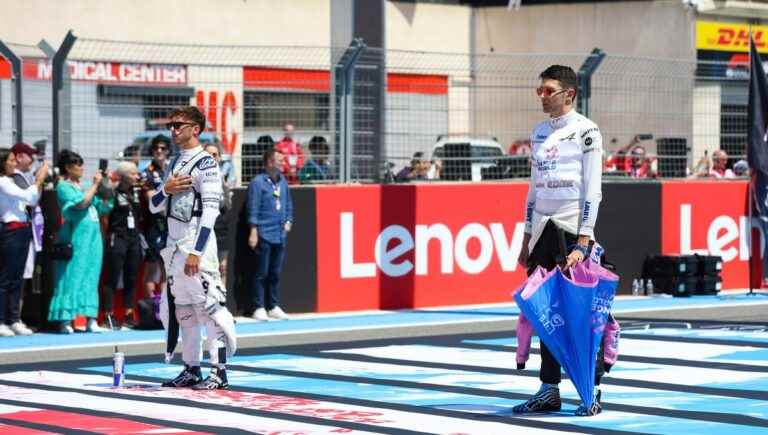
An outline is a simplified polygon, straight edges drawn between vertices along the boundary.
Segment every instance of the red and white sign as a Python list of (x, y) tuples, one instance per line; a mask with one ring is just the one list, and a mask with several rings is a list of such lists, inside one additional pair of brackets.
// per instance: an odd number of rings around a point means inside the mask
[[(717, 255), (723, 257), (723, 289), (745, 288), (749, 286), (749, 241), (750, 229), (747, 205), (747, 197), (748, 183), (741, 181), (719, 181), (676, 182), (670, 181), (662, 184), (662, 254), (688, 254)], [(761, 246), (759, 233), (753, 230), (755, 258), (760, 258)]]
[[(187, 83), (187, 73), (186, 66), (182, 65), (144, 64), (106, 62), (75, 61), (67, 61), (71, 80), (80, 81), (90, 81), (106, 83), (134, 84), (173, 85), (183, 85)], [(24, 61), (22, 67), (24, 80), (51, 80), (52, 65), (47, 59), (29, 59)], [(0, 79), (8, 79), (11, 75), (10, 65), (4, 59), (0, 59)]]
[[(324, 92), (329, 92), (331, 85), (331, 73), (326, 70), (316, 70), (245, 66), (243, 70), (243, 82), (245, 87), (249, 89), (292, 90), (298, 90)], [(448, 91), (448, 77), (442, 75), (394, 73), (390, 72), (387, 76), (387, 93), (402, 93), (436, 95), (446, 95)]]
[(492, 185), (398, 185), (343, 187), (318, 187), (316, 193), (318, 224), (318, 312), (381, 308), (386, 309), (511, 301), (510, 292), (525, 279), (525, 271), (516, 264), (524, 233), (523, 215), (527, 184), (521, 183)]

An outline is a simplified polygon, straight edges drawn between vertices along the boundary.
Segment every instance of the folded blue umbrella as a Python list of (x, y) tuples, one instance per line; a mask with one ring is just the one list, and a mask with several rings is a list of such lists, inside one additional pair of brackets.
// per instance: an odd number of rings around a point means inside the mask
[(531, 280), (524, 290), (516, 293), (514, 297), (520, 309), (532, 325), (540, 339), (547, 347), (569, 376), (585, 406), (590, 407), (593, 401), (594, 378), (597, 355), (618, 279), (613, 282), (614, 275), (602, 274), (601, 266), (587, 262), (582, 262), (572, 268), (571, 273), (573, 279), (565, 276), (559, 267), (547, 273), (544, 279)]

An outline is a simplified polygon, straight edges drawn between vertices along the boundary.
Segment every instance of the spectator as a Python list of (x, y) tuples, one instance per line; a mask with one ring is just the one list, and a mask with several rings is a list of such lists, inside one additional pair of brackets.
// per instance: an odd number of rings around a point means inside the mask
[(712, 157), (712, 167), (709, 172), (709, 176), (719, 179), (722, 178), (735, 178), (734, 172), (726, 167), (728, 160), (728, 154), (723, 150), (719, 149), (714, 151)]
[(267, 150), (263, 156), (265, 172), (257, 175), (249, 185), (247, 202), (248, 222), (251, 227), (248, 243), (249, 247), (257, 251), (257, 268), (252, 290), (252, 294), (254, 309), (253, 318), (259, 320), (268, 320), (269, 317), (277, 319), (289, 319), (279, 305), (279, 282), (284, 258), (286, 237), (292, 226), (293, 218), (293, 205), (287, 182), (278, 169), (282, 164), (283, 155), (277, 150)]
[[(228, 243), (229, 211), (231, 210), (232, 198), (232, 191), (226, 180), (226, 175), (222, 172), (222, 201), (220, 202), (219, 211), (214, 227), (214, 232), (217, 239), (217, 245), (219, 265), (219, 271), (221, 275), (222, 284), (226, 289), (226, 283), (229, 251), (228, 250)], [(221, 163), (221, 153), (218, 145), (212, 143), (206, 145), (205, 149), (214, 159), (217, 163)]]
[(221, 153), (221, 147), (216, 143), (212, 143), (205, 148), (212, 146), (218, 150), (220, 156), (218, 160), (220, 166), (220, 170), (223, 179), (228, 188), (231, 189), (237, 186), (237, 177), (231, 155), (226, 155)]
[(331, 168), (328, 159), (330, 153), (330, 149), (325, 138), (321, 136), (314, 136), (309, 143), (309, 149), (311, 153), (311, 159), (307, 161), (303, 168), (299, 171), (298, 175), (299, 179), (302, 184), (307, 184), (319, 181), (331, 180)]
[(401, 182), (406, 182), (414, 180), (426, 180), (430, 169), (430, 165), (428, 161), (424, 159), (424, 153), (420, 151), (414, 153), (411, 161), (410, 166), (405, 167), (400, 171), (399, 171), (395, 177), (396, 181)]
[[(20, 188), (25, 190), (35, 184), (35, 175), (32, 170), (32, 166), (34, 162), (34, 156), (38, 154), (38, 150), (25, 143), (17, 143), (10, 149), (16, 158), (17, 166), (12, 178), (15, 184)], [(32, 204), (27, 207), (27, 214), (32, 225), (32, 243), (30, 243), (26, 262), (23, 275), (24, 280), (29, 280), (33, 278), (35, 266), (36, 253), (42, 251), (43, 229), (43, 218), (41, 209), (38, 204), (39, 196), (38, 201)], [(23, 292), (22, 290), (21, 302), (23, 305)]]
[(282, 140), (275, 145), (275, 150), (279, 151), (285, 158), (280, 169), (285, 176), (288, 183), (293, 184), (299, 183), (297, 173), (304, 165), (304, 154), (300, 144), (294, 140), (294, 126), (291, 124), (285, 124), (284, 129), (284, 136)]
[(426, 177), (429, 180), (438, 180), (441, 178), (442, 172), (443, 167), (442, 160), (433, 160), (429, 163), (430, 165)]
[(168, 162), (168, 157), (170, 153), (170, 144), (167, 137), (158, 134), (151, 142), (150, 149), (152, 156), (152, 161), (142, 173), (142, 186), (144, 193), (142, 204), (145, 225), (144, 232), (147, 246), (144, 254), (145, 258), (144, 281), (145, 292), (148, 297), (158, 293), (164, 279), (160, 255), (160, 251), (165, 244), (167, 229), (165, 216), (157, 215), (150, 213), (148, 204), (149, 200), (156, 192), (159, 187), (163, 182)]
[[(107, 246), (105, 254), (106, 275), (104, 292), (103, 309), (106, 314), (107, 325), (111, 329), (121, 326), (133, 329), (136, 325), (134, 317), (134, 299), (135, 281), (138, 274), (142, 258), (142, 243), (140, 230), (143, 226), (143, 218), (141, 210), (140, 195), (138, 191), (139, 175), (137, 167), (131, 162), (121, 162), (117, 169), (119, 180), (114, 195), (111, 199), (111, 211), (108, 218), (107, 231)], [(122, 325), (118, 325), (114, 322), (113, 309), (113, 293), (117, 291), (119, 279), (122, 273), (123, 280), (123, 295), (124, 319)]]
[(709, 177), (718, 179), (725, 178), (735, 178), (734, 172), (726, 167), (728, 159), (728, 155), (725, 151), (718, 149), (713, 152), (711, 162), (706, 152), (696, 165), (695, 176), (700, 177)]
[(742, 159), (736, 162), (733, 166), (733, 172), (735, 176), (740, 177), (748, 177), (750, 174), (749, 166), (747, 161)]
[(650, 159), (646, 158), (646, 151), (644, 147), (640, 145), (635, 145), (631, 150), (627, 159), (626, 158), (627, 166), (626, 172), (631, 178), (646, 178), (655, 177), (655, 175), (652, 171)]
[(24, 268), (27, 257), (23, 254), (28, 252), (33, 233), (26, 208), (38, 201), (47, 172), (47, 163), (43, 163), (36, 173), (34, 183), (25, 189), (18, 187), (12, 179), (17, 167), (15, 154), (9, 149), (0, 147), (0, 218), (0, 336), (29, 335), (33, 333), (20, 319), (20, 302)]
[(71, 322), (78, 314), (88, 317), (86, 330), (90, 332), (105, 332), (96, 322), (99, 307), (98, 287), (103, 256), (103, 244), (98, 214), (107, 214), (110, 210), (111, 202), (105, 201), (96, 194), (102, 181), (102, 174), (98, 172), (94, 175), (92, 185), (84, 190), (81, 186), (83, 171), (83, 160), (80, 155), (69, 150), (64, 150), (59, 154), (58, 166), (61, 177), (56, 187), (57, 197), (63, 220), (58, 236), (58, 242), (71, 244), (72, 254), (70, 259), (58, 259), (55, 263), (54, 290), (49, 309), (48, 320), (60, 323), (59, 332), (67, 334), (74, 332)]

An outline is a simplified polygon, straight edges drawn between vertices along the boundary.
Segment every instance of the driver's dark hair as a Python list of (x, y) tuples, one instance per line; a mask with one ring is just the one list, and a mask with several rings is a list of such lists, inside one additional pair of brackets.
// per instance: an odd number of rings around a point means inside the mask
[(206, 119), (204, 114), (197, 107), (191, 106), (182, 106), (173, 110), (168, 116), (169, 120), (175, 117), (180, 117), (188, 120), (197, 124), (200, 128), (201, 133), (205, 130), (206, 124)]
[(568, 89), (573, 89), (578, 95), (578, 85), (577, 76), (573, 69), (567, 66), (559, 65), (551, 65), (542, 72), (539, 77), (543, 80), (550, 79), (559, 81), (563, 88)]

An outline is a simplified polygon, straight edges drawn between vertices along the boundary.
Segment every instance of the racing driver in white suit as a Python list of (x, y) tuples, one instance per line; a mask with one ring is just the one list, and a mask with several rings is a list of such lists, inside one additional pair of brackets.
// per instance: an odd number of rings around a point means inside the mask
[[(234, 353), (236, 346), (233, 318), (225, 306), (226, 291), (221, 282), (217, 253), (216, 238), (213, 230), (222, 197), (221, 179), (217, 162), (200, 146), (199, 135), (205, 129), (206, 119), (196, 107), (186, 106), (174, 110), (170, 115), (169, 127), (173, 143), (179, 146), (181, 152), (170, 164), (165, 182), (150, 199), (150, 210), (154, 213), (163, 213), (167, 216), (168, 232), (166, 243), (161, 253), (167, 278), (167, 286), (161, 302), (161, 318), (168, 333), (166, 362), (171, 360), (180, 329), (182, 340), (182, 358), (186, 366), (175, 379), (163, 383), (163, 387), (189, 387), (206, 390), (228, 388), (225, 366), (226, 358)], [(208, 377), (203, 380), (200, 367), (202, 338), (200, 328), (205, 325), (208, 351), (212, 368)]]
[[(587, 258), (594, 238), (594, 229), (601, 200), (602, 166), (602, 136), (596, 124), (573, 109), (577, 92), (577, 76), (569, 66), (552, 65), (540, 74), (540, 84), (536, 91), (544, 112), (549, 115), (549, 119), (537, 125), (532, 134), (532, 172), (526, 204), (524, 240), (518, 262), (528, 269), (529, 275), (537, 265), (550, 270), (559, 264), (566, 269)], [(539, 391), (527, 401), (513, 408), (513, 413), (530, 413), (560, 411), (561, 403), (558, 386), (561, 380), (560, 365), (546, 346), (541, 344), (541, 363), (540, 378), (542, 385)], [(575, 415), (592, 416), (601, 412), (600, 389), (596, 387), (594, 404), (588, 408), (580, 406)], [(604, 370), (603, 356), (598, 356), (594, 384), (598, 387)]]

